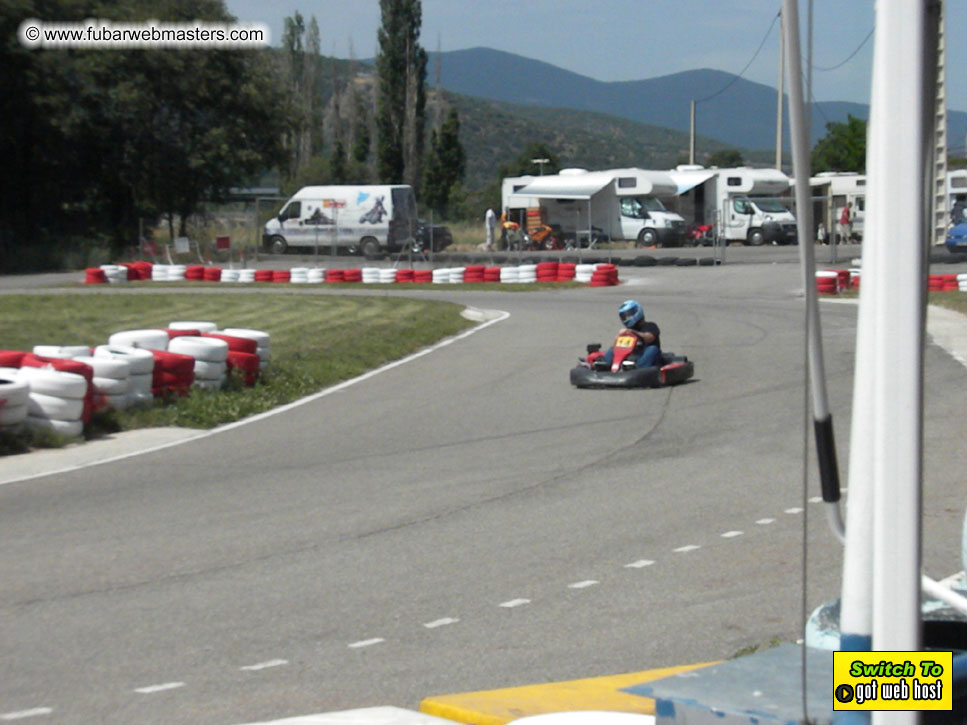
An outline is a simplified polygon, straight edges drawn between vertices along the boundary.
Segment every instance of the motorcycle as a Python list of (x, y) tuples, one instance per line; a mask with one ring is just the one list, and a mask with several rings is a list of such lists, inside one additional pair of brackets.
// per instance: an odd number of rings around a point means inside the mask
[(693, 227), (689, 232), (687, 239), (690, 246), (710, 246), (714, 244), (714, 229), (713, 225), (704, 224)]
[(632, 330), (623, 330), (618, 335), (613, 346), (613, 356), (610, 364), (606, 361), (598, 343), (587, 345), (588, 358), (579, 359), (579, 364), (570, 371), (570, 383), (579, 388), (650, 388), (683, 383), (694, 376), (694, 363), (685, 356), (680, 356), (670, 352), (663, 352), (659, 365), (639, 368), (636, 364), (640, 339)]

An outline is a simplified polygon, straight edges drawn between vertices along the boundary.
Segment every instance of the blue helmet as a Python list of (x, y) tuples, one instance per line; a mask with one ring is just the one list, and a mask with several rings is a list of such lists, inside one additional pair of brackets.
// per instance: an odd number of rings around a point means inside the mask
[(624, 325), (629, 328), (633, 328), (644, 320), (644, 314), (643, 309), (639, 303), (633, 300), (627, 300), (620, 305), (619, 310), (619, 317)]

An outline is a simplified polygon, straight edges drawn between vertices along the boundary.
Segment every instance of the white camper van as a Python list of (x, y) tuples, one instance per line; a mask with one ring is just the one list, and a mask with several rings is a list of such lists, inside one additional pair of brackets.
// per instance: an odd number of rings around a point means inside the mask
[(797, 238), (796, 219), (779, 197), (790, 188), (790, 179), (778, 169), (761, 169), (746, 167), (724, 169), (714, 168), (708, 169), (698, 166), (680, 166), (670, 173), (677, 185), (677, 191), (682, 207), (691, 206), (692, 223), (714, 225), (716, 235), (727, 243), (736, 241), (756, 246), (766, 243), (783, 244), (795, 243)]
[(574, 234), (584, 238), (599, 231), (610, 239), (633, 241), (641, 245), (681, 246), (684, 237), (685, 227), (684, 220), (679, 214), (667, 210), (658, 197), (674, 193), (675, 183), (667, 172), (627, 168), (599, 171), (589, 171), (582, 169), (564, 169), (557, 175), (510, 177), (502, 180), (502, 209), (509, 219), (525, 225), (530, 221), (559, 227), (565, 235)]
[(333, 247), (356, 250), (370, 258), (382, 251), (397, 251), (414, 235), (417, 221), (416, 203), (412, 187), (405, 185), (371, 185), (367, 186), (310, 186), (302, 188), (287, 201), (277, 216), (266, 222), (263, 232), (263, 245), (276, 254), (282, 254), (289, 248)]

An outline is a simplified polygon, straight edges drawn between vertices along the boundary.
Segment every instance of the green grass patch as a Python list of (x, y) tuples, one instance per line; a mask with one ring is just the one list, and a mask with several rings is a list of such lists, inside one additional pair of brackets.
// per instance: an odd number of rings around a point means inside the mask
[(967, 294), (959, 291), (947, 291), (945, 292), (933, 292), (929, 293), (928, 298), (929, 303), (948, 308), (967, 315)]
[[(234, 295), (205, 293), (198, 294), (118, 295), (80, 294), (3, 296), (4, 313), (0, 319), (0, 349), (31, 350), (34, 345), (104, 345), (112, 333), (132, 329), (165, 327), (175, 320), (202, 320), (216, 322), (220, 328), (235, 327), (261, 329), (271, 334), (271, 360), (265, 375), (251, 388), (232, 378), (222, 391), (193, 390), (190, 396), (155, 402), (153, 407), (141, 410), (113, 411), (96, 417), (86, 435), (145, 427), (164, 426), (210, 428), (275, 408), (414, 352), (474, 324), (460, 316), (463, 307), (452, 303), (389, 297), (362, 297), (314, 296), (274, 293)], [(0, 436), (0, 454), (17, 452), (24, 444), (21, 436)], [(59, 445), (64, 442), (49, 437), (28, 439), (27, 446)]]

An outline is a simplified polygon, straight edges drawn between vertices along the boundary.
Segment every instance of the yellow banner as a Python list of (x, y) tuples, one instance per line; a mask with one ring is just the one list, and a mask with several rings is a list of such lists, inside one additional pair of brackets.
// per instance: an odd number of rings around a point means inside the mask
[(952, 652), (834, 652), (834, 710), (858, 710), (871, 711), (894, 710), (952, 710)]

